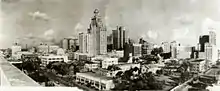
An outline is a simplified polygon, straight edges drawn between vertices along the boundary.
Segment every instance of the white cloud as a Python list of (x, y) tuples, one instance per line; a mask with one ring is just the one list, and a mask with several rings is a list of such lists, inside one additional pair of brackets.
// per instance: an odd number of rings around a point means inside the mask
[(44, 32), (44, 36), (46, 37), (54, 35), (55, 31), (52, 29), (50, 29)]
[(51, 18), (45, 13), (43, 13), (39, 11), (35, 11), (37, 12), (30, 12), (28, 15), (32, 17), (34, 19), (40, 19), (49, 20)]
[(76, 30), (80, 30), (83, 29), (84, 26), (80, 23), (77, 23), (74, 29)]
[(182, 28), (178, 29), (174, 29), (173, 32), (173, 40), (175, 40), (188, 37), (187, 34), (189, 33), (189, 29), (187, 28)]
[(148, 37), (152, 39), (157, 39), (158, 35), (159, 34), (155, 31), (149, 30), (147, 33)]

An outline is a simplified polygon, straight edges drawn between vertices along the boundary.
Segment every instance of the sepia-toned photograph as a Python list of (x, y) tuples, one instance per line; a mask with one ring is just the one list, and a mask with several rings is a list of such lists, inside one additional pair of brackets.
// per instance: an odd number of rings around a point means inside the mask
[(220, 91), (220, 0), (1, 0), (0, 25), (0, 90), (3, 91)]

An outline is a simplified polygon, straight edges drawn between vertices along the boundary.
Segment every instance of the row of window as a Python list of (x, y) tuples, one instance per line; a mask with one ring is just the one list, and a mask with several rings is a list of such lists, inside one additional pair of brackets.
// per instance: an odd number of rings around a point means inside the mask
[[(98, 81), (89, 80), (89, 79), (82, 77), (81, 80), (78, 76), (76, 79), (81, 82), (84, 82), (88, 84), (89, 83), (91, 83), (91, 85), (97, 87), (98, 88), (100, 84)], [(102, 83), (101, 84), (101, 89), (106, 89), (106, 84)]]

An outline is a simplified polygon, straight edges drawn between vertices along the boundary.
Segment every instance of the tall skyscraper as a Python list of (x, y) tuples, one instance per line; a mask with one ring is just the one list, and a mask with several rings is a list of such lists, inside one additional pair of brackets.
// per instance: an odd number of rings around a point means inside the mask
[(199, 40), (199, 44), (200, 52), (204, 52), (205, 50), (205, 43), (209, 43), (209, 38), (210, 40), (209, 35), (202, 35), (204, 36), (200, 36)]
[(210, 60), (212, 64), (215, 64), (218, 59), (218, 50), (216, 46), (216, 45), (209, 43), (205, 43), (205, 59)]
[(132, 44), (129, 42), (125, 42), (124, 49), (124, 61), (128, 61), (129, 57), (129, 54), (132, 53)]
[(101, 19), (101, 16), (99, 16), (99, 10), (97, 9), (95, 9), (94, 13), (94, 17), (92, 17), (90, 25), (88, 31), (90, 41), (89, 44), (90, 46), (88, 47), (90, 47), (88, 51), (89, 51), (89, 54), (93, 55), (106, 54), (107, 52), (107, 39), (106, 30), (107, 32), (106, 28)]
[(172, 41), (174, 42), (171, 42), (171, 57), (173, 58), (177, 58), (177, 47), (181, 45), (176, 41)]
[(216, 45), (216, 33), (213, 31), (209, 31), (209, 43), (215, 45)]
[(125, 42), (127, 38), (126, 35), (127, 35), (124, 27), (122, 26), (117, 26), (117, 29), (116, 30), (112, 30), (113, 40), (113, 49), (116, 50), (122, 50), (124, 46)]
[(88, 48), (87, 42), (88, 44), (87, 38), (87, 34), (85, 33), (79, 33), (79, 51), (82, 53), (86, 53), (87, 51), (87, 46)]

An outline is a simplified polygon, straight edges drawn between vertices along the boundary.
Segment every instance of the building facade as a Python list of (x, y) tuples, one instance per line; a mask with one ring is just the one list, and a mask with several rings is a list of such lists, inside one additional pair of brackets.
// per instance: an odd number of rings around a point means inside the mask
[(141, 56), (142, 52), (142, 47), (141, 46), (143, 45), (139, 44), (133, 44), (132, 49), (132, 56)]
[(85, 73), (76, 73), (76, 82), (78, 82), (84, 84), (91, 84), (91, 86), (96, 88), (100, 90), (112, 90), (110, 89), (114, 88), (114, 86), (113, 79), (105, 76), (101, 76), (101, 75), (89, 72)]
[(11, 47), (12, 51), (12, 56), (13, 58), (17, 58), (17, 53), (21, 51), (21, 46), (20, 46), (16, 44), (17, 45), (14, 45)]
[(39, 57), (41, 60), (43, 65), (46, 65), (50, 63), (51, 62), (68, 62), (69, 61), (67, 56), (63, 55), (62, 56), (58, 55), (46, 55), (42, 56), (39, 56)]
[(99, 15), (99, 11), (96, 9), (94, 12), (95, 16), (94, 14), (94, 17), (92, 17), (90, 25), (88, 31), (90, 41), (89, 42), (89, 54), (93, 55), (106, 54), (107, 54), (107, 38), (106, 31), (107, 31), (105, 26), (102, 21), (100, 16)]
[(209, 43), (205, 43), (205, 53), (204, 51), (205, 55), (205, 59), (210, 60), (212, 64), (215, 64), (218, 59), (218, 50), (216, 46), (216, 45)]
[(216, 45), (216, 33), (214, 31), (210, 30), (209, 33), (209, 43), (215, 45)]
[(126, 37), (126, 32), (124, 27), (122, 26), (117, 26), (117, 29), (116, 30), (112, 30), (113, 44), (113, 49), (116, 50), (122, 50), (124, 46), (125, 42), (127, 38)]
[(86, 44), (90, 41), (87, 41), (88, 37), (87, 39), (88, 35), (89, 34), (83, 33), (79, 33), (79, 51), (82, 53), (87, 53), (88, 49), (87, 46), (88, 48), (88, 44)]
[(106, 68), (107, 70), (108, 66), (113, 65), (117, 65), (118, 63), (118, 58), (104, 58), (101, 63), (102, 64), (102, 68)]
[(163, 50), (164, 53), (168, 53), (171, 52), (171, 46), (169, 42), (162, 42), (162, 46)]
[(206, 61), (202, 59), (198, 59), (200, 60), (196, 60), (189, 62), (193, 65), (192, 66), (190, 69), (191, 71), (196, 73), (200, 72), (204, 72), (206, 69), (205, 70), (206, 65)]

